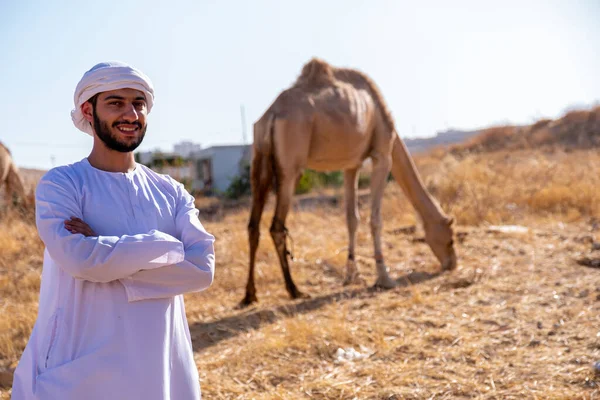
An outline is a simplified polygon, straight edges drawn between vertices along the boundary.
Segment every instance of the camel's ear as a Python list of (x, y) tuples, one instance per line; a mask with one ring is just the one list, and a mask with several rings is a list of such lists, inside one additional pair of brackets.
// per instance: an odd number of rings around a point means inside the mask
[(452, 218), (448, 218), (447, 221), (448, 226), (452, 226), (453, 225), (455, 220), (454, 217), (450, 217)]

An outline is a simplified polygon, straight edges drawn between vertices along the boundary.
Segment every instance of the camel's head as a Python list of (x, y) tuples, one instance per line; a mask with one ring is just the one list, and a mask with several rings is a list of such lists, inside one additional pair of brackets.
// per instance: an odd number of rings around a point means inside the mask
[(443, 220), (437, 223), (433, 223), (425, 224), (425, 239), (426, 241), (441, 264), (442, 270), (452, 270), (456, 268), (457, 260), (456, 254), (454, 246), (452, 223), (454, 222), (454, 218), (444, 218)]

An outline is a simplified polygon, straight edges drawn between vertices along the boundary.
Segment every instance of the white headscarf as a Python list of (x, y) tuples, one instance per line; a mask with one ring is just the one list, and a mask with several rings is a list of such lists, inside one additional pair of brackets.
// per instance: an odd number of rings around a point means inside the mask
[(77, 86), (74, 95), (74, 103), (75, 107), (71, 112), (71, 117), (74, 124), (78, 129), (93, 136), (93, 131), (91, 125), (84, 117), (81, 111), (81, 106), (97, 93), (126, 88), (136, 89), (143, 92), (146, 98), (148, 114), (151, 110), (154, 102), (154, 91), (153, 86), (149, 78), (140, 71), (133, 67), (121, 62), (104, 62), (96, 65), (84, 74)]

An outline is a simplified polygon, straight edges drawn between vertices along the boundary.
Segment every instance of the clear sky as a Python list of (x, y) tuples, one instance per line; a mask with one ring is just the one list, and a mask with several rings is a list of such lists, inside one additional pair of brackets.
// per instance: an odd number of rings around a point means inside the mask
[(245, 105), (247, 140), (252, 141), (252, 125), (280, 92), (295, 80), (303, 64), (315, 55), (335, 65), (361, 69), (375, 79), (391, 109), (399, 132), (403, 137), (428, 136), (449, 128), (474, 129), (499, 123), (529, 123), (541, 117), (558, 118), (570, 106), (588, 106), (600, 100), (600, 0), (574, 1), (497, 1), (305, 0), (201, 1), (127, 0), (94, 2), (63, 0), (0, 0), (0, 138), (12, 151), (18, 166), (44, 169), (86, 158), (93, 140), (73, 126), (70, 117), (75, 86), (85, 71), (100, 61), (119, 60), (135, 65), (153, 79), (156, 91), (156, 104), (150, 115), (148, 131), (140, 150), (172, 150), (172, 145), (186, 139), (205, 146), (243, 142), (240, 106)]

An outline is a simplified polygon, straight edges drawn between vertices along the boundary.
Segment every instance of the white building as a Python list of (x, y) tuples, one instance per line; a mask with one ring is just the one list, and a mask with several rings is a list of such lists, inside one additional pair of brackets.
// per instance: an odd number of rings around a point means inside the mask
[(172, 157), (179, 156), (186, 159), (190, 158), (193, 153), (200, 151), (203, 147), (199, 144), (188, 141), (183, 141), (178, 143), (174, 144), (172, 152), (164, 152), (157, 149), (149, 151), (139, 152), (139, 162), (145, 165), (153, 164), (153, 162), (159, 155), (159, 158), (167, 158)]
[(192, 159), (195, 167), (195, 177), (192, 182), (192, 190), (211, 190), (218, 193), (226, 191), (230, 184), (233, 178), (237, 177), (242, 172), (245, 165), (251, 161), (251, 145), (220, 145), (206, 148), (193, 153), (190, 158)]
[(185, 183), (187, 188), (193, 191), (206, 191), (218, 194), (226, 191), (234, 178), (240, 175), (245, 165), (248, 165), (251, 159), (251, 145), (221, 145), (204, 148), (191, 142), (180, 142), (174, 146), (174, 152), (163, 152), (157, 149), (153, 151), (139, 152), (137, 155), (139, 162), (151, 168), (157, 172), (167, 174), (179, 181)]
[(174, 152), (175, 153), (185, 158), (189, 158), (194, 153), (199, 151), (203, 148), (200, 144), (194, 143), (190, 141), (183, 141), (178, 143), (173, 146)]
[(142, 164), (149, 166), (152, 162), (154, 157), (154, 153), (157, 151), (146, 151), (142, 152), (137, 152), (139, 162)]

